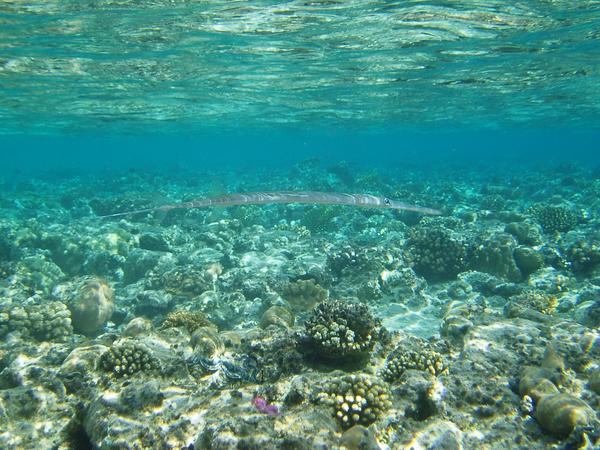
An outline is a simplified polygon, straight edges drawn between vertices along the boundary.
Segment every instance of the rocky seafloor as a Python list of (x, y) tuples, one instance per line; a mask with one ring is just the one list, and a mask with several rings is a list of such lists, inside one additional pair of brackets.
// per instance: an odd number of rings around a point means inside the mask
[[(444, 168), (436, 173), (418, 169), (359, 170), (344, 164), (328, 167), (310, 159), (288, 169), (258, 173), (193, 171), (108, 173), (4, 174), (0, 186), (0, 448), (87, 449), (393, 449), (600, 448), (598, 413), (600, 393), (600, 172), (571, 165), (519, 170)], [(371, 193), (443, 210), (441, 217), (425, 217), (414, 213), (329, 206), (282, 205), (180, 210), (102, 219), (98, 216), (220, 193), (278, 189)]]

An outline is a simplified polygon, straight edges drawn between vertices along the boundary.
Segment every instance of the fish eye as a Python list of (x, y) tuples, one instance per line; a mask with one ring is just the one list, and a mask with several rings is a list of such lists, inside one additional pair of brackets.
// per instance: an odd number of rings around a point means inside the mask
[(389, 206), (391, 203), (390, 199), (386, 198), (384, 198), (383, 201), (384, 205)]

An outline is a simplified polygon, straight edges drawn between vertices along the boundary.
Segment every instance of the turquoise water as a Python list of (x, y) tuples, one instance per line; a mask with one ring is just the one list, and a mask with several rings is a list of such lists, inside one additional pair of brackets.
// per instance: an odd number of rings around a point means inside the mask
[[(587, 449), (600, 447), (600, 1), (349, 1), (9, 0), (0, 3), (0, 449), (269, 449)], [(253, 191), (297, 191), (287, 197), (315, 202), (177, 208), (180, 203)], [(379, 208), (359, 208), (351, 199), (368, 199)]]
[(84, 3), (67, 1), (5, 2), (0, 6), (0, 131), (5, 134), (152, 133), (185, 133), (285, 129), (329, 130), (333, 127), (376, 131), (472, 128), (494, 130), (513, 127), (597, 129), (600, 110), (598, 30), (600, 11), (597, 1), (548, 1), (514, 2), (495, 0), (469, 2), (451, 1), (353, 2), (259, 1), (161, 2), (96, 1)]
[(149, 135), (77, 134), (41, 136), (27, 134), (0, 136), (0, 163), (3, 167), (23, 171), (57, 169), (75, 169), (85, 172), (103, 170), (141, 169), (166, 170), (184, 167), (189, 169), (208, 168), (223, 170), (242, 166), (250, 170), (274, 167), (285, 171), (292, 165), (309, 158), (319, 158), (325, 165), (343, 161), (353, 163), (363, 169), (373, 168), (422, 166), (432, 168), (449, 163), (463, 166), (468, 169), (478, 165), (504, 167), (545, 167), (567, 162), (579, 163), (594, 168), (600, 164), (597, 151), (600, 134), (594, 129), (584, 131), (568, 129), (531, 130), (517, 129), (482, 131), (458, 129), (445, 132), (434, 130), (420, 133), (391, 131), (384, 133), (366, 133), (359, 130), (346, 130), (333, 129), (330, 133), (274, 129), (272, 133), (258, 133), (254, 130), (237, 129), (238, 136), (216, 132), (186, 135), (163, 133), (154, 128)]

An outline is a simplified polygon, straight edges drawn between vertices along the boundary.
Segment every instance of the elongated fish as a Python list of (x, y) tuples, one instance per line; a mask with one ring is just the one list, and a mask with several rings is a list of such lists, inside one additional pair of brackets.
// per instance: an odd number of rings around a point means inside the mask
[(169, 211), (175, 209), (201, 208), (215, 206), (229, 206), (286, 203), (294, 203), (355, 206), (361, 207), (406, 210), (431, 215), (440, 215), (441, 211), (430, 208), (407, 204), (399, 201), (367, 194), (334, 193), (311, 191), (273, 191), (271, 192), (258, 192), (240, 193), (202, 199), (198, 199), (178, 204), (168, 204), (156, 207), (123, 212), (101, 216), (105, 218), (160, 211)]

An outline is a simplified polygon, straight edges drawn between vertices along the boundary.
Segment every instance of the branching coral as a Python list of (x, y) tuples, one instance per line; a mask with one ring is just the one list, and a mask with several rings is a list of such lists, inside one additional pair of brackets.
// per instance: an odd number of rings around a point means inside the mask
[(539, 204), (531, 207), (528, 212), (540, 225), (545, 233), (565, 232), (574, 228), (578, 222), (578, 215), (570, 209), (564, 206), (557, 206), (551, 205)]
[(402, 375), (406, 370), (411, 369), (426, 371), (435, 376), (447, 373), (448, 368), (441, 355), (430, 348), (425, 346), (417, 350), (413, 349), (407, 349), (400, 347), (394, 350), (388, 357), (384, 368), (381, 373), (385, 380), (389, 382), (393, 382), (399, 380)]
[(452, 279), (460, 272), (466, 269), (466, 262), (468, 254), (468, 244), (446, 227), (435, 225), (422, 225), (411, 230), (407, 243), (409, 252), (409, 256), (417, 273), (431, 280), (439, 280)]
[(391, 406), (391, 397), (387, 386), (382, 380), (363, 374), (358, 375), (346, 375), (337, 380), (331, 382), (318, 394), (318, 398), (321, 403), (333, 407), (335, 416), (344, 428), (357, 424), (368, 425), (374, 422), (386, 412)]
[(586, 240), (578, 240), (566, 248), (564, 252), (567, 260), (572, 271), (577, 274), (586, 274), (593, 270), (596, 266), (600, 264), (600, 244), (597, 242), (590, 242)]
[(51, 302), (43, 304), (14, 305), (0, 310), (0, 338), (8, 333), (16, 331), (26, 336), (31, 336), (36, 339), (42, 341), (59, 341), (63, 340), (73, 333), (71, 322), (71, 315), (65, 304), (58, 302)]
[(371, 313), (366, 305), (346, 303), (336, 300), (319, 303), (313, 310), (305, 325), (306, 331), (314, 348), (321, 357), (329, 359), (347, 359), (368, 354), (374, 345), (380, 328), (380, 323)]
[(189, 333), (193, 333), (197, 328), (204, 327), (216, 327), (200, 312), (189, 311), (181, 310), (173, 311), (168, 314), (163, 323), (163, 328), (173, 328), (178, 327), (185, 328)]
[(148, 349), (140, 345), (131, 343), (125, 343), (117, 346), (113, 346), (100, 356), (99, 365), (102, 369), (118, 377), (129, 375), (142, 371), (149, 371), (157, 369), (160, 367), (158, 360), (152, 354)]

